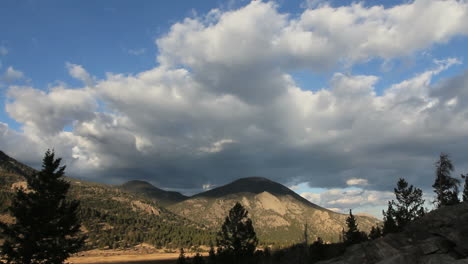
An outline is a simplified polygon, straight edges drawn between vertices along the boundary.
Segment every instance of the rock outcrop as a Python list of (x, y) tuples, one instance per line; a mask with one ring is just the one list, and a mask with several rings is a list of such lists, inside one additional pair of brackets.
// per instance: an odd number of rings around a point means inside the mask
[(352, 246), (347, 249), (344, 255), (327, 261), (318, 262), (324, 264), (362, 264), (367, 263), (390, 264), (422, 263), (427, 264), (460, 264), (464, 263), (468, 264), (468, 202), (453, 206), (448, 206), (431, 212), (422, 218), (412, 223), (405, 228), (403, 232), (394, 234), (390, 234), (382, 238)]

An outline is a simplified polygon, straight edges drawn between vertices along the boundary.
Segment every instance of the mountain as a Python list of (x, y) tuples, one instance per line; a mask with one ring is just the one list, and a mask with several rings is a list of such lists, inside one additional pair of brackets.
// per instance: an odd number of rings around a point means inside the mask
[[(285, 245), (304, 241), (304, 229), (307, 224), (309, 242), (313, 241), (318, 237), (330, 242), (339, 241), (342, 229), (346, 227), (346, 219), (348, 215), (337, 213), (321, 207), (310, 202), (285, 186), (265, 178), (257, 177), (239, 179), (229, 184), (196, 195), (181, 202), (171, 205), (168, 209), (179, 215), (218, 230), (229, 210), (236, 202), (240, 202), (247, 208), (261, 242), (273, 244), (277, 243)], [(370, 228), (380, 223), (377, 218), (366, 216), (356, 216), (360, 230), (369, 232)]]
[[(66, 177), (71, 184), (69, 192), (69, 198), (80, 200), (80, 209), (79, 216), (82, 223), (82, 231), (88, 236), (87, 248), (121, 248), (133, 246), (142, 243), (147, 243), (159, 247), (165, 247), (178, 248), (182, 246), (206, 245), (213, 241), (213, 234), (204, 227), (187, 219), (174, 214), (146, 196), (125, 191), (117, 186), (82, 181)], [(4, 153), (0, 151), (0, 221), (13, 222), (6, 209), (10, 205), (15, 187), (26, 187), (24, 176), (35, 172), (35, 170), (10, 157)]]
[(425, 263), (437, 263), (441, 264), (464, 263), (468, 263), (468, 201), (457, 205), (447, 206), (434, 210), (423, 217), (407, 225), (401, 233), (389, 234), (381, 238), (349, 247), (342, 256), (318, 263), (329, 264), (341, 264), (345, 263), (350, 264), (373, 263), (400, 264)]
[(154, 200), (163, 206), (167, 206), (175, 203), (180, 202), (188, 198), (189, 197), (185, 196), (178, 192), (171, 191), (167, 191), (160, 189), (145, 181), (135, 180), (131, 180), (120, 186), (120, 190), (121, 189), (128, 192), (139, 193), (148, 197), (149, 198)]
[(35, 170), (19, 162), (5, 154), (4, 152), (0, 151), (0, 172), (10, 174), (14, 174), (23, 176), (25, 175), (32, 174)]

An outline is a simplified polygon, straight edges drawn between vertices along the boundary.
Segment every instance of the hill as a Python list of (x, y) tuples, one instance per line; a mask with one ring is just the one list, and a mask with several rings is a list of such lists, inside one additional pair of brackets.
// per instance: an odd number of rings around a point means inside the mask
[[(240, 179), (228, 184), (196, 195), (186, 200), (168, 207), (168, 209), (179, 215), (218, 230), (229, 210), (236, 202), (240, 202), (247, 208), (261, 242), (271, 244), (290, 244), (304, 241), (304, 228), (307, 223), (309, 241), (313, 241), (318, 237), (330, 242), (339, 241), (342, 230), (345, 226), (347, 215), (337, 213), (321, 207), (310, 202), (288, 188), (265, 178), (255, 177)], [(375, 218), (366, 216), (356, 216), (360, 229), (367, 232), (380, 221)]]
[(145, 181), (136, 180), (132, 180), (127, 182), (119, 187), (121, 189), (128, 192), (137, 193), (144, 195), (153, 200), (157, 202), (163, 206), (167, 206), (175, 203), (180, 202), (188, 198), (189, 197), (185, 196), (178, 192), (170, 191), (166, 191), (156, 187), (149, 183)]
[[(67, 178), (72, 185), (69, 192), (70, 198), (79, 200), (81, 204), (80, 209), (80, 218), (82, 222), (82, 231), (88, 235), (87, 248), (121, 248), (133, 246), (144, 242), (159, 247), (166, 247), (177, 248), (181, 246), (204, 245), (209, 244), (214, 236), (202, 226), (177, 215), (162, 207), (153, 200), (141, 195), (124, 191), (114, 186), (77, 180), (72, 178)], [(25, 186), (24, 176), (35, 171), (35, 170), (15, 160), (0, 151), (0, 219), (8, 221), (13, 220), (8, 217), (6, 208), (9, 206), (15, 187)]]
[(460, 204), (452, 206), (447, 206), (433, 211), (406, 226), (402, 232), (393, 234), (389, 234), (379, 239), (354, 245), (346, 249), (344, 255), (327, 261), (319, 262), (323, 264), (339, 264), (346, 263), (350, 264), (373, 263), (400, 264), (425, 263), (437, 263), (442, 264), (461, 263), (468, 263), (468, 201)]

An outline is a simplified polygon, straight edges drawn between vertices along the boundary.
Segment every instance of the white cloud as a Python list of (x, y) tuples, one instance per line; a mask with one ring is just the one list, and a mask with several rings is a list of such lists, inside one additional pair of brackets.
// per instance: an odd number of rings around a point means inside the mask
[(468, 24), (468, 3), (461, 1), (434, 1), (419, 0), (389, 8), (381, 6), (366, 7), (359, 3), (335, 8), (325, 5), (312, 9), (307, 9), (297, 18), (293, 19), (286, 15), (278, 13), (275, 4), (270, 2), (253, 1), (245, 7), (235, 11), (222, 13), (217, 20), (188, 19), (174, 25), (168, 35), (156, 41), (161, 52), (157, 60), (163, 65), (185, 65), (200, 73), (209, 69), (213, 75), (211, 82), (221, 73), (217, 67), (221, 65), (230, 69), (239, 67), (286, 68), (312, 68), (318, 70), (333, 66), (340, 61), (351, 63), (366, 60), (373, 57), (380, 57), (386, 59), (408, 55), (415, 51), (425, 49), (436, 43), (445, 43), (457, 34), (468, 34), (468, 28), (464, 25)]
[(77, 79), (81, 81), (88, 86), (93, 86), (94, 82), (94, 78), (80, 65), (72, 64), (67, 62), (66, 65), (67, 68), (69, 73), (72, 77)]
[(93, 97), (93, 93), (86, 89), (67, 89), (63, 87), (52, 87), (48, 93), (31, 87), (23, 86), (11, 86), (7, 96), (15, 100), (13, 102), (6, 104), (6, 110), (11, 117), (24, 125), (25, 129), (37, 136), (45, 135), (43, 136), (54, 135), (62, 130), (67, 125), (71, 125), (75, 122), (85, 121), (94, 117), (94, 111), (96, 108), (96, 103)]
[(336, 211), (342, 212), (346, 212), (350, 209), (356, 209), (355, 212), (359, 212), (359, 208), (372, 207), (379, 208), (377, 211), (380, 212), (380, 208), (385, 207), (390, 200), (394, 199), (394, 195), (392, 192), (380, 191), (375, 191), (360, 189), (331, 189), (321, 193), (301, 193), (302, 196), (313, 203), (328, 208), (332, 208)]
[(347, 179), (346, 184), (349, 186), (354, 186), (356, 185), (361, 186), (365, 186), (369, 185), (368, 181), (367, 179), (353, 178), (348, 180)]
[(9, 66), (3, 75), (2, 80), (8, 83), (20, 80), (24, 78), (24, 73), (15, 69), (11, 66)]

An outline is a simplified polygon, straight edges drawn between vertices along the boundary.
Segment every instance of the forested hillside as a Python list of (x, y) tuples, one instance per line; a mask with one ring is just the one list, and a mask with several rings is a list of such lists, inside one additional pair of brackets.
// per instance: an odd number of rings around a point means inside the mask
[[(70, 198), (81, 201), (80, 216), (82, 224), (82, 230), (88, 237), (86, 244), (87, 248), (121, 248), (135, 245), (145, 242), (160, 247), (178, 248), (184, 246), (209, 245), (213, 240), (214, 236), (204, 227), (181, 217), (163, 208), (149, 198), (126, 192), (109, 185), (80, 181), (69, 178), (71, 183)], [(12, 197), (14, 188), (25, 186), (22, 176), (23, 173), (31, 173), (35, 171), (0, 152), (0, 214), (3, 219), (10, 220), (6, 209), (9, 205)]]

